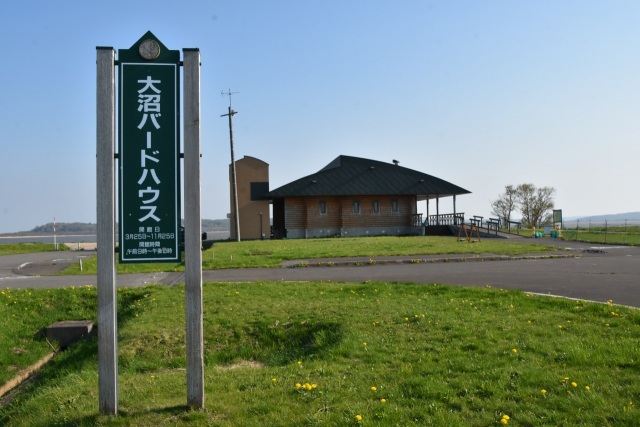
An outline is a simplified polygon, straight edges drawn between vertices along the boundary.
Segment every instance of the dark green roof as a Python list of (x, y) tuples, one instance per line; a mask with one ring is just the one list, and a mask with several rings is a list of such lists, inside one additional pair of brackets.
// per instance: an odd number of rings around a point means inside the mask
[(324, 196), (417, 195), (419, 200), (471, 193), (469, 191), (436, 177), (393, 164), (361, 158), (341, 155), (317, 173), (299, 179), (269, 192), (269, 198), (276, 198), (300, 196)]

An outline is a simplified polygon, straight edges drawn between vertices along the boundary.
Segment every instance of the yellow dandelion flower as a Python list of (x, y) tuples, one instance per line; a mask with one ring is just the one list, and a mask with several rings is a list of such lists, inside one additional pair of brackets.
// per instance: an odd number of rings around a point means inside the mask
[(517, 353), (519, 351), (515, 348), (514, 347), (511, 351), (514, 353)]
[(504, 419), (508, 420), (511, 418), (506, 414), (505, 413), (502, 417), (502, 419)]
[(585, 388), (588, 392), (590, 390), (590, 386), (586, 385), (588, 386), (585, 386)]
[(363, 342), (363, 346), (365, 346), (366, 348), (367, 344), (366, 342), (365, 342)]
[(277, 382), (277, 378), (273, 377), (275, 378), (272, 378), (272, 382)]
[(359, 422), (364, 418), (359, 414), (355, 416), (355, 418), (357, 421), (358, 422)]
[(542, 395), (544, 395), (548, 392), (544, 389), (543, 389), (540, 391)]
[(384, 404), (388, 401), (384, 398), (381, 398), (380, 401), (383, 405)]
[(575, 382), (571, 382), (571, 384), (573, 387), (577, 387), (578, 384)]
[(500, 422), (502, 425), (506, 425), (508, 423), (508, 419), (502, 418), (500, 421)]
[(300, 383), (296, 383), (295, 386), (295, 388), (299, 390), (301, 387), (302, 389), (302, 385)]
[(371, 391), (377, 391), (377, 387), (376, 386), (372, 386), (370, 387)]

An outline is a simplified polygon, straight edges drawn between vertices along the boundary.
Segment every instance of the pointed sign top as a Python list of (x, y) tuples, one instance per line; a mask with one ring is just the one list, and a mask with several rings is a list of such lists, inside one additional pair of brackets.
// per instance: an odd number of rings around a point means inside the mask
[(180, 54), (179, 50), (170, 50), (150, 31), (148, 31), (128, 49), (119, 49), (119, 62), (135, 62), (176, 63), (180, 61)]

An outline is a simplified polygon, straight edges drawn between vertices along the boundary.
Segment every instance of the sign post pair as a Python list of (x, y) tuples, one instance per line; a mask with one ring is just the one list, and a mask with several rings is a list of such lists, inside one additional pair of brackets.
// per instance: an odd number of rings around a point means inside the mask
[[(187, 364), (187, 405), (193, 408), (202, 408), (204, 404), (204, 373), (203, 365), (200, 167), (200, 54), (198, 49), (183, 49), (184, 118), (180, 113), (180, 51), (167, 49), (150, 31), (128, 49), (120, 50), (116, 64), (113, 48), (97, 48), (97, 192), (99, 391), (100, 413), (116, 415), (118, 408), (117, 276), (115, 266), (115, 159), (118, 158), (119, 246), (120, 263), (163, 262), (181, 262), (181, 246), (184, 240), (185, 261)], [(184, 185), (185, 229), (181, 232), (180, 155), (180, 120), (184, 123)], [(115, 153), (115, 64), (119, 66), (118, 91), (118, 129), (119, 153)]]

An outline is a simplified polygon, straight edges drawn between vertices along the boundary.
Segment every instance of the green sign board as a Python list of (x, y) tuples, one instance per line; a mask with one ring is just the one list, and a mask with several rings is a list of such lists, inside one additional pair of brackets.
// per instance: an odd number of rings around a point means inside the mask
[(556, 223), (562, 223), (563, 221), (562, 214), (562, 210), (553, 210), (553, 222)]
[(179, 81), (180, 51), (169, 51), (149, 31), (131, 49), (119, 51), (119, 250), (121, 263), (175, 262), (180, 260), (180, 200)]

